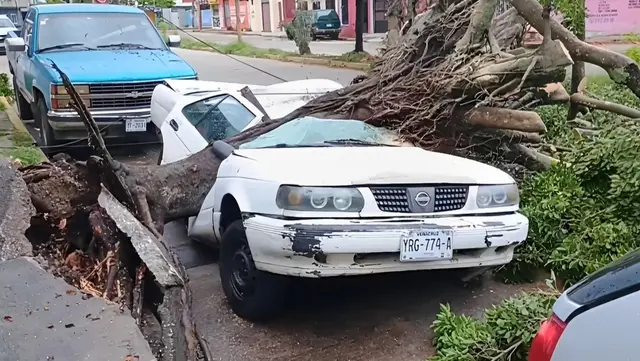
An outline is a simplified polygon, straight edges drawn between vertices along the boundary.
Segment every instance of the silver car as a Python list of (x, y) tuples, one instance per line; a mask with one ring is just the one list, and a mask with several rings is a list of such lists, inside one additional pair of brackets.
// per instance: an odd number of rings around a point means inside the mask
[(554, 304), (552, 316), (542, 324), (532, 343), (528, 361), (606, 361), (639, 360), (640, 353), (640, 249), (628, 254), (585, 278), (564, 292)]

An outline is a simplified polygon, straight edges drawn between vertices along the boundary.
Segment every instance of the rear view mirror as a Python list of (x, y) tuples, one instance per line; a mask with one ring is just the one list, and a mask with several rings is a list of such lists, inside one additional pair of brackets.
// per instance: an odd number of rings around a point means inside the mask
[(26, 46), (23, 38), (16, 37), (18, 38), (7, 38), (5, 41), (5, 45), (7, 49), (8, 52), (18, 52), (26, 50)]
[(181, 39), (179, 35), (170, 35), (168, 36), (167, 45), (170, 47), (179, 47), (181, 43)]

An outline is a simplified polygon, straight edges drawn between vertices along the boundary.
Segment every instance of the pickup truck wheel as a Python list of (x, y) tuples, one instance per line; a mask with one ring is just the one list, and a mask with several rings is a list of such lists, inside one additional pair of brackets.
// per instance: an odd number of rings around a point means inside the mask
[(268, 321), (278, 315), (282, 308), (287, 287), (288, 281), (286, 277), (263, 272), (256, 269), (247, 240), (242, 220), (237, 220), (227, 227), (222, 236), (220, 247), (220, 259), (219, 263), (221, 283), (227, 300), (235, 314), (242, 318), (252, 322)]
[(14, 96), (16, 100), (17, 109), (20, 119), (24, 120), (28, 120), (33, 119), (33, 114), (29, 103), (22, 95), (19, 91), (17, 85), (16, 81), (14, 76), (12, 81), (13, 83)]
[[(40, 127), (40, 134), (43, 147), (44, 146), (49, 146), (57, 144), (52, 129), (47, 117), (47, 107), (44, 99), (40, 97), (37, 101), (36, 107), (35, 118), (36, 122)], [(47, 153), (46, 148), (43, 152)]]

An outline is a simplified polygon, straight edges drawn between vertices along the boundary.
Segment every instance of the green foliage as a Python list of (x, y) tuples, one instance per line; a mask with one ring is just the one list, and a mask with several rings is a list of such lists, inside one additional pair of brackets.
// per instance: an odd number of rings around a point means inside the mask
[(137, 3), (141, 6), (156, 6), (162, 8), (172, 8), (176, 5), (174, 0), (142, 0)]
[(626, 55), (630, 58), (635, 62), (639, 64), (640, 64), (640, 47), (636, 46), (632, 47), (631, 47), (626, 51)]
[(557, 9), (564, 15), (563, 24), (568, 30), (579, 36), (585, 34), (585, 21), (587, 14), (584, 0), (551, 0)]
[(630, 43), (640, 42), (640, 34), (636, 33), (627, 33), (629, 34), (624, 34), (623, 39), (625, 42)]
[[(571, 284), (634, 249), (640, 246), (640, 226), (637, 221), (640, 216), (640, 128), (636, 122), (621, 119), (607, 112), (595, 111), (585, 115), (583, 119), (599, 127), (601, 132), (597, 138), (579, 139), (569, 133), (574, 126), (566, 120), (566, 108), (558, 106), (537, 109), (549, 129), (549, 142), (569, 146), (575, 150), (563, 157), (565, 163), (552, 167), (549, 171), (531, 176), (521, 184), (521, 211), (528, 216), (530, 223), (528, 241), (519, 248), (513, 262), (499, 271), (507, 281), (533, 281), (541, 267), (551, 270), (567, 284)], [(618, 86), (609, 80), (597, 78), (590, 79), (586, 92), (595, 97), (639, 108), (640, 102), (631, 92)]]
[(447, 304), (442, 306), (432, 326), (435, 334), (434, 341), (437, 351), (436, 355), (430, 361), (477, 361), (500, 360), (526, 361), (531, 342), (537, 331), (540, 322), (548, 317), (556, 297), (556, 293), (533, 292), (535, 293), (526, 293), (504, 300), (486, 311), (485, 322), (463, 315), (455, 315)]
[(10, 81), (9, 80), (8, 75), (5, 73), (0, 73), (0, 96), (9, 97), (13, 98), (13, 89)]

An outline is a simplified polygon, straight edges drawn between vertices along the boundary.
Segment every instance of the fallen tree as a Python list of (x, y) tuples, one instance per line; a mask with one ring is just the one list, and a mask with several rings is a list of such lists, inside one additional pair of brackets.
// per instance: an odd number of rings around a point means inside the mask
[[(546, 169), (556, 160), (544, 152), (543, 137), (547, 127), (532, 108), (541, 105), (574, 101), (588, 107), (603, 107), (602, 103), (584, 98), (583, 94), (569, 95), (559, 83), (565, 79), (567, 67), (577, 60), (593, 63), (607, 69), (614, 79), (639, 94), (638, 67), (627, 58), (581, 42), (550, 17), (550, 9), (544, 9), (534, 0), (512, 0), (515, 9), (507, 12), (509, 17), (521, 17), (539, 30), (544, 39), (540, 47), (532, 51), (514, 47), (519, 31), (507, 33), (505, 23), (494, 18), (497, 0), (463, 0), (446, 7), (437, 2), (422, 16), (416, 18), (395, 45), (386, 49), (369, 74), (354, 80), (351, 85), (317, 98), (283, 118), (268, 120), (225, 141), (238, 146), (301, 116), (348, 117), (395, 130), (407, 140), (426, 149), (480, 159), (509, 168), (513, 166), (537, 170)], [(55, 162), (21, 169), (37, 213), (35, 219), (73, 245), (72, 250), (58, 247), (51, 257), (61, 259), (65, 266), (80, 275), (68, 280), (94, 296), (121, 301), (131, 309), (134, 317), (140, 319), (145, 297), (159, 298), (161, 306), (153, 311), (161, 326), (178, 325), (178, 336), (169, 336), (175, 329), (167, 330), (161, 342), (166, 353), (162, 360), (180, 354), (180, 359), (191, 360), (207, 348), (200, 346), (191, 315), (186, 272), (163, 244), (164, 223), (196, 215), (215, 180), (220, 161), (210, 146), (184, 160), (161, 166), (136, 166), (120, 164), (111, 157), (88, 110), (64, 73), (58, 69), (73, 105), (89, 130), (89, 141), (95, 155), (84, 163), (60, 156)], [(158, 280), (158, 270), (141, 253), (144, 244), (156, 244), (175, 277)], [(144, 282), (161, 285), (159, 295), (146, 296)], [(609, 110), (632, 114), (629, 110), (609, 106)], [(82, 230), (80, 238), (63, 230)], [(122, 209), (128, 209), (131, 215), (120, 217)], [(118, 284), (124, 285), (125, 291), (118, 291)], [(177, 337), (181, 346), (175, 347)]]

